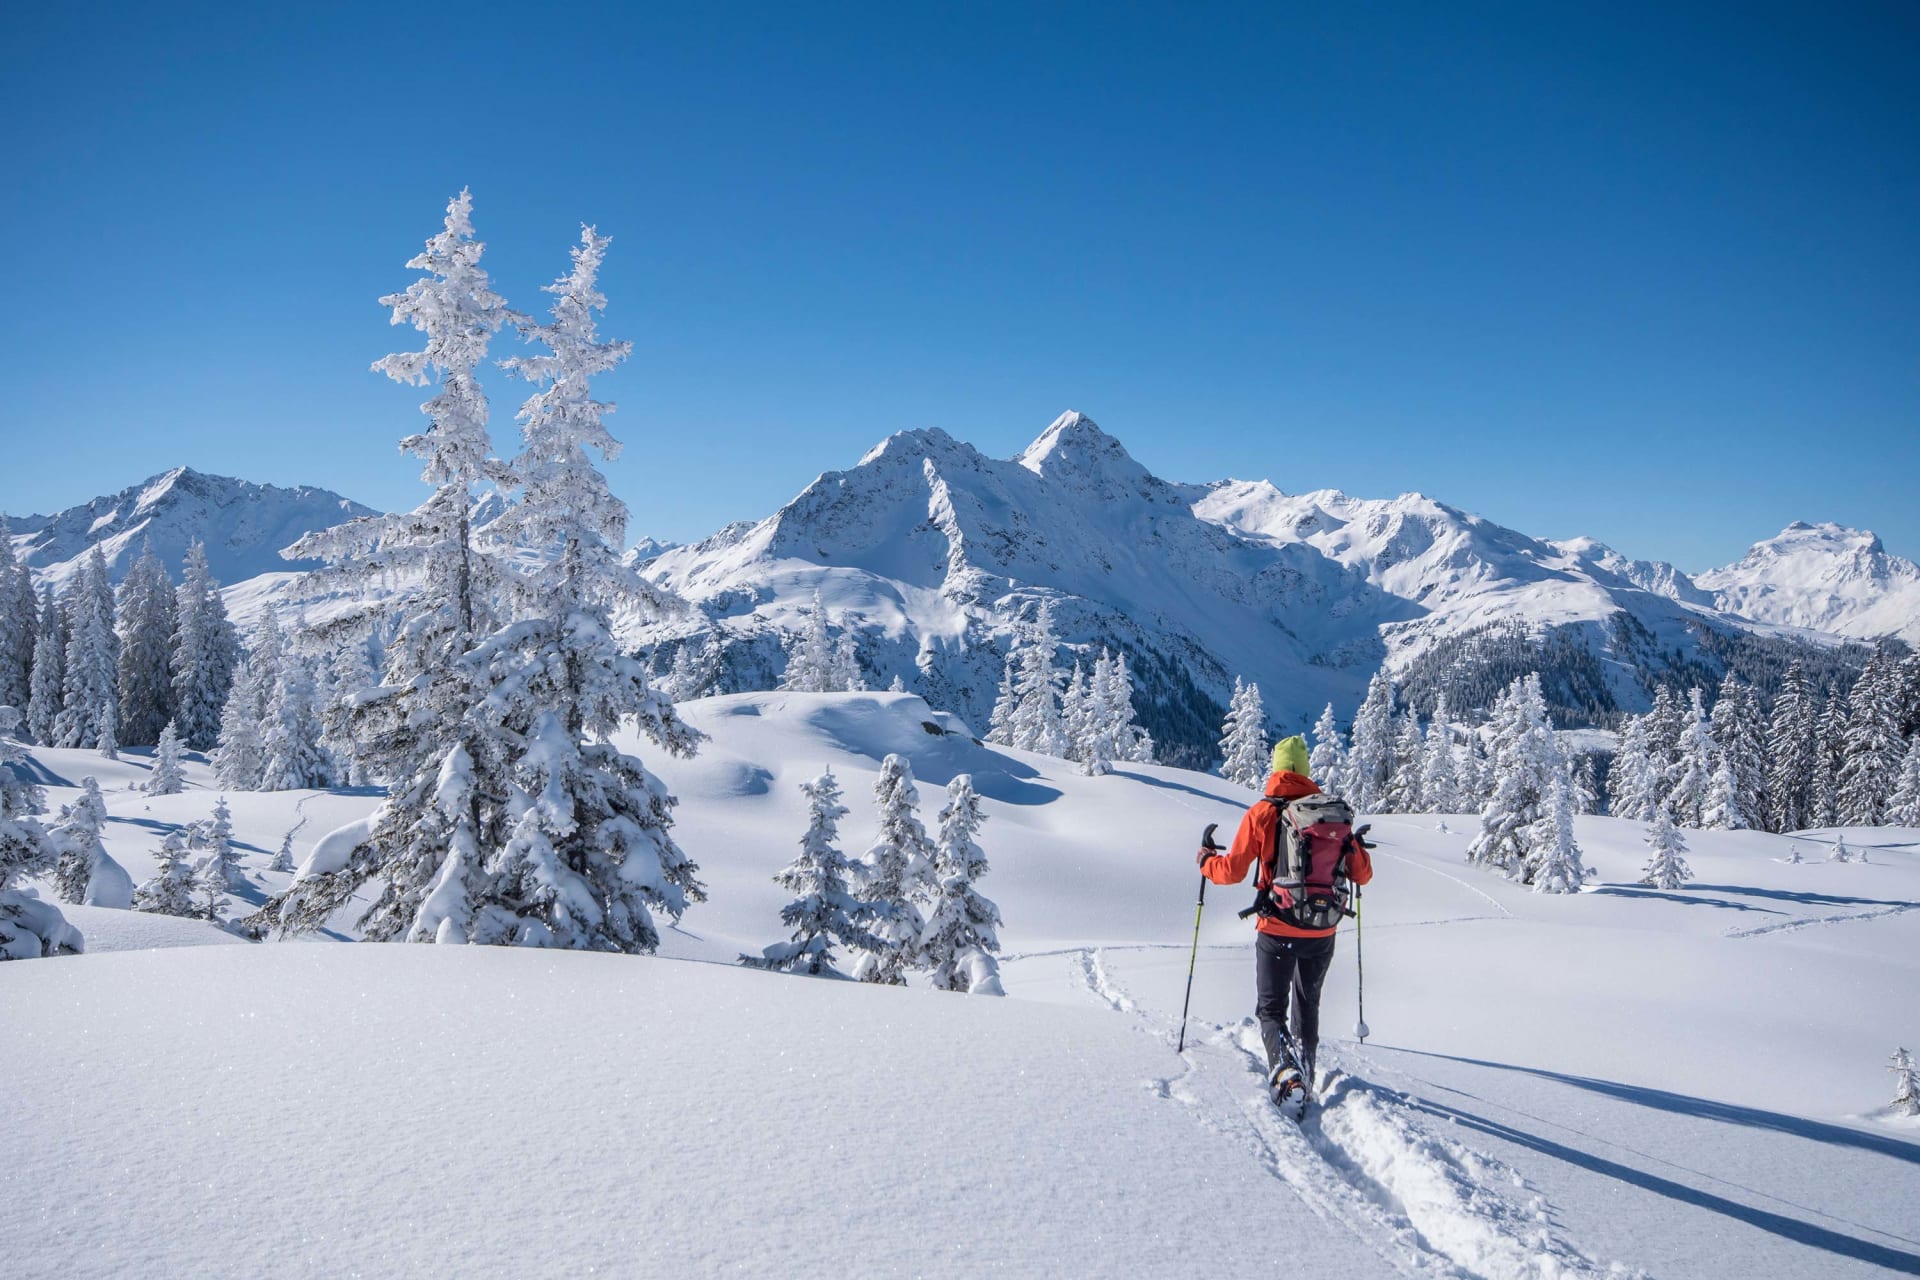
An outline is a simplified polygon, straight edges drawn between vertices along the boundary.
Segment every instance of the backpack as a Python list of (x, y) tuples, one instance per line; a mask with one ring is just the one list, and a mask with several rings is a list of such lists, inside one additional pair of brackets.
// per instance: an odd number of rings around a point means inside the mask
[(1256, 914), (1304, 929), (1318, 930), (1336, 927), (1342, 917), (1354, 914), (1348, 905), (1352, 890), (1347, 875), (1347, 859), (1356, 842), (1352, 809), (1343, 799), (1325, 794), (1314, 794), (1289, 801), (1265, 797), (1278, 811), (1273, 853), (1262, 861), (1255, 880), (1258, 895), (1253, 906), (1240, 913), (1242, 918)]

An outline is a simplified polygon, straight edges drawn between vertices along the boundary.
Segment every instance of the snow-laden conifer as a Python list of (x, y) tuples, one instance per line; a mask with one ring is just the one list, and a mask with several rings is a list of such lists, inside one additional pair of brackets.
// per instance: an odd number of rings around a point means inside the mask
[(690, 639), (682, 643), (675, 651), (666, 678), (660, 682), (662, 690), (676, 703), (700, 698), (715, 691), (722, 675), (724, 657), (714, 632), (706, 632), (697, 643)]
[(173, 719), (174, 700), (171, 666), (173, 636), (176, 629), (174, 589), (163, 565), (148, 542), (130, 568), (119, 590), (117, 625), (119, 637), (118, 663), (119, 711), (118, 737), (123, 745), (156, 746), (162, 729)]
[(279, 679), (265, 717), (261, 741), (264, 758), (258, 790), (270, 791), (331, 787), (334, 779), (333, 762), (322, 743), (323, 729), (316, 705), (314, 682), (305, 661), (298, 655), (289, 653), (281, 655)]
[(780, 688), (798, 692), (830, 692), (842, 687), (836, 685), (836, 657), (829, 616), (820, 591), (816, 589), (800, 629), (787, 639), (787, 664), (780, 681)]
[(1383, 669), (1372, 677), (1365, 697), (1355, 717), (1346, 780), (1348, 791), (1346, 797), (1356, 810), (1372, 812), (1387, 801), (1394, 763), (1393, 756), (1395, 688), (1392, 680)]
[(31, 679), (39, 609), (39, 602), (33, 589), (30, 572), (17, 560), (4, 516), (0, 516), (0, 706), (11, 706), (25, 713), (31, 697)]
[(1154, 744), (1150, 733), (1138, 723), (1133, 701), (1133, 682), (1130, 668), (1124, 650), (1112, 652), (1104, 702), (1106, 719), (1110, 726), (1115, 748), (1115, 760), (1126, 763), (1154, 763)]
[(183, 740), (190, 749), (210, 752), (217, 743), (221, 715), (241, 652), (238, 639), (210, 571), (204, 545), (196, 540), (189, 546), (181, 582), (175, 593), (176, 630), (172, 647), (172, 673), (175, 722)]
[(222, 709), (218, 736), (210, 761), (217, 784), (230, 791), (259, 790), (266, 763), (266, 756), (262, 736), (261, 687), (264, 683), (249, 659), (242, 659), (233, 677), (228, 698)]
[(896, 752), (885, 757), (873, 791), (879, 819), (879, 834), (859, 868), (862, 897), (870, 903), (875, 918), (871, 931), (881, 945), (863, 956), (854, 975), (863, 981), (904, 986), (904, 971), (916, 962), (915, 946), (926, 919), (921, 908), (937, 891), (933, 878), (935, 853), (917, 812), (918, 797), (909, 760)]
[(117, 757), (119, 698), (118, 682), (119, 638), (115, 628), (115, 600), (104, 555), (96, 545), (84, 562), (72, 592), (72, 614), (66, 652), (62, 707), (55, 723), (55, 744), (64, 747), (90, 747), (111, 759)]
[(1391, 765), (1383, 800), (1378, 806), (1380, 811), (1411, 814), (1430, 811), (1422, 787), (1422, 769), (1425, 741), (1417, 718), (1410, 708), (1395, 717), (1390, 741)]
[(1711, 734), (1721, 757), (1725, 761), (1732, 776), (1732, 795), (1747, 828), (1763, 828), (1767, 814), (1766, 783), (1766, 750), (1767, 728), (1754, 690), (1730, 673), (1723, 681), (1711, 715)]
[(837, 846), (839, 821), (850, 812), (841, 802), (840, 786), (830, 770), (800, 786), (809, 806), (808, 828), (800, 841), (801, 851), (797, 858), (774, 877), (776, 883), (797, 896), (781, 910), (781, 922), (792, 931), (789, 940), (767, 946), (760, 956), (741, 956), (741, 962), (756, 967), (817, 976), (844, 977), (836, 967), (835, 945), (861, 951), (879, 950), (882, 945), (865, 927), (871, 918), (870, 908), (850, 892), (851, 864)]
[(1498, 700), (1493, 711), (1492, 790), (1481, 817), (1481, 829), (1466, 851), (1469, 861), (1505, 871), (1525, 883), (1535, 869), (1534, 846), (1555, 785), (1564, 785), (1566, 764), (1549, 722), (1537, 673), (1517, 679)]
[(25, 727), (34, 742), (49, 746), (55, 744), (58, 719), (63, 705), (67, 635), (65, 613), (55, 599), (51, 584), (43, 588), (43, 604), (37, 627), (30, 683), (30, 695), (26, 709)]
[(1684, 838), (1674, 823), (1667, 806), (1663, 804), (1656, 807), (1643, 840), (1650, 850), (1650, 857), (1644, 869), (1641, 883), (1665, 890), (1679, 889), (1693, 876), (1683, 856), (1686, 850)]
[(1881, 825), (1888, 800), (1897, 784), (1905, 749), (1899, 730), (1897, 670), (1886, 651), (1877, 649), (1858, 678), (1848, 699), (1848, 716), (1841, 751), (1842, 764), (1837, 779), (1837, 810), (1840, 823), (1856, 826)]
[(1889, 1106), (1893, 1114), (1911, 1117), (1920, 1115), (1920, 1064), (1916, 1064), (1914, 1056), (1904, 1047), (1899, 1047), (1892, 1056), (1890, 1068), (1895, 1077), (1894, 1093)]
[(1223, 725), (1220, 746), (1222, 758), (1220, 773), (1224, 780), (1257, 792), (1263, 790), (1269, 766), (1266, 715), (1258, 685), (1236, 677), (1234, 690)]
[(1889, 803), (1886, 817), (1888, 824), (1920, 828), (1920, 734), (1916, 734), (1905, 753), (1898, 781)]
[(1582, 753), (1572, 763), (1568, 773), (1569, 789), (1569, 801), (1576, 816), (1598, 814), (1600, 807), (1600, 799), (1597, 769), (1594, 754)]
[(832, 680), (836, 689), (849, 692), (865, 692), (867, 687), (858, 656), (857, 635), (850, 619), (843, 619), (843, 626), (834, 643), (832, 665)]
[(1587, 874), (1573, 829), (1573, 809), (1565, 770), (1552, 779), (1538, 818), (1529, 834), (1528, 864), (1522, 878), (1535, 892), (1561, 894), (1578, 892)]
[(56, 891), (63, 900), (72, 904), (128, 909), (131, 905), (133, 885), (127, 873), (108, 855), (101, 840), (101, 829), (108, 818), (106, 805), (97, 781), (91, 776), (83, 778), (80, 795), (63, 807), (50, 834), (59, 853), (55, 875)]
[(157, 796), (179, 794), (185, 789), (183, 762), (184, 747), (170, 719), (161, 730), (155, 752), (154, 765), (145, 783), (144, 789), (148, 795)]
[[(1078, 739), (1070, 749), (1070, 754), (1079, 760), (1082, 773), (1088, 776), (1103, 776), (1111, 772), (1114, 761), (1120, 757), (1123, 749), (1121, 739), (1126, 727), (1118, 718), (1123, 714), (1131, 717), (1130, 707), (1123, 713), (1119, 706), (1115, 684), (1119, 677), (1113, 657), (1108, 651), (1102, 650), (1088, 679), (1081, 711)], [(1072, 733), (1072, 724), (1067, 718), (1063, 699), (1063, 725)]]
[(1797, 661), (1791, 665), (1776, 696), (1767, 736), (1765, 785), (1768, 829), (1779, 833), (1811, 827), (1810, 786), (1815, 775), (1818, 734), (1818, 710), (1806, 680), (1803, 664)]
[(0, 961), (47, 956), (84, 949), (80, 932), (69, 925), (57, 907), (25, 888), (22, 882), (55, 870), (60, 852), (37, 816), (44, 812), (44, 792), (20, 769), (28, 757), (25, 748), (16, 738), (20, 725), (19, 709), (0, 705)]
[(1062, 736), (1067, 746), (1065, 758), (1083, 764), (1088, 759), (1088, 741), (1095, 728), (1094, 705), (1090, 697), (1089, 681), (1083, 662), (1077, 660), (1061, 694), (1060, 717)]
[(1700, 828), (1716, 753), (1700, 690), (1696, 688), (1689, 691), (1687, 706), (1681, 714), (1679, 736), (1675, 746), (1675, 759), (1667, 770), (1664, 797), (1677, 826)]
[(1706, 829), (1723, 830), (1744, 830), (1750, 826), (1743, 804), (1738, 776), (1730, 752), (1722, 751), (1711, 775), (1702, 807), (1701, 826)]
[(204, 906), (197, 900), (193, 861), (188, 848), (186, 833), (182, 828), (174, 828), (168, 831), (155, 855), (156, 871), (153, 877), (139, 885), (134, 894), (133, 910), (185, 917), (205, 915)]
[(1846, 718), (1843, 696), (1836, 690), (1828, 698), (1820, 717), (1814, 759), (1814, 772), (1808, 787), (1808, 823), (1819, 828), (1839, 825), (1840, 773), (1843, 764)]
[(1609, 812), (1612, 816), (1633, 821), (1649, 821), (1660, 806), (1657, 798), (1659, 790), (1658, 773), (1649, 749), (1645, 716), (1629, 716), (1624, 723), (1614, 761), (1609, 772)]
[(1837, 834), (1835, 839), (1829, 850), (1828, 860), (1837, 863), (1847, 863), (1853, 860), (1852, 852), (1845, 841), (1844, 834)]
[(297, 827), (287, 830), (268, 866), (268, 870), (280, 873), (290, 873), (296, 870), (297, 865), (293, 856), (293, 842)]
[(1041, 600), (1034, 621), (1026, 631), (1019, 648), (1012, 694), (1013, 706), (1009, 718), (1009, 744), (1023, 750), (1064, 757), (1071, 748), (1061, 722), (1059, 701), (1063, 676), (1053, 663), (1058, 642), (1053, 623), (1053, 604), (1050, 598)]
[(220, 904), (227, 893), (244, 885), (244, 879), (240, 876), (238, 858), (233, 849), (231, 815), (226, 798), (223, 794), (217, 800), (211, 818), (197, 826), (196, 835), (207, 851), (197, 873), (197, 887), (202, 899), (205, 919), (218, 922)]
[(1685, 704), (1669, 688), (1662, 686), (1656, 692), (1652, 707), (1645, 717), (1646, 736), (1648, 753), (1654, 767), (1655, 787), (1649, 798), (1650, 805), (1667, 801), (1673, 784), (1680, 775), (1679, 769), (1681, 740), (1686, 728)]
[[(1329, 701), (1312, 730), (1313, 741), (1309, 765), (1313, 778), (1325, 792), (1345, 798), (1349, 795), (1346, 740), (1335, 719), (1333, 706)], [(1267, 761), (1261, 761), (1260, 781), (1254, 784), (1256, 790), (1264, 789)]]
[(1004, 995), (999, 979), (997, 927), (1001, 921), (997, 905), (978, 891), (977, 884), (988, 871), (987, 860), (974, 838), (986, 819), (970, 775), (960, 774), (947, 785), (946, 802), (939, 814), (933, 873), (938, 888), (915, 948), (919, 963), (930, 971), (930, 983), (936, 989), (984, 995)]
[(1018, 630), (1009, 641), (1009, 650), (1003, 666), (1003, 673), (990, 714), (989, 729), (985, 740), (996, 745), (1013, 746), (1013, 722), (1017, 700), (1015, 694), (1015, 671), (1019, 653)]
[(1459, 771), (1455, 756), (1454, 733), (1446, 695), (1442, 692), (1437, 699), (1433, 716), (1426, 729), (1418, 765), (1418, 789), (1426, 812), (1450, 813), (1460, 812), (1463, 807)]

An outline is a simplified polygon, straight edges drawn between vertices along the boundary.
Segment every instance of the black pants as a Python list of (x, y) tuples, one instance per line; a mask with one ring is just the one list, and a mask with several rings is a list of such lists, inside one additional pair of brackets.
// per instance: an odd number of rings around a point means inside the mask
[(1257, 1015), (1270, 1071), (1283, 1060), (1283, 1044), (1289, 1028), (1289, 997), (1291, 1001), (1290, 1037), (1297, 1049), (1297, 1066), (1310, 1073), (1317, 1050), (1320, 992), (1333, 958), (1336, 937), (1294, 938), (1260, 933), (1256, 935)]

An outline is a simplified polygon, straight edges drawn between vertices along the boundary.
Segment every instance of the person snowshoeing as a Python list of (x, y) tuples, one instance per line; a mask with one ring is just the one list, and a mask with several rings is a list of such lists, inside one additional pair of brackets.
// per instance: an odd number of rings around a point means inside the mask
[(1249, 807), (1227, 852), (1203, 848), (1197, 860), (1203, 877), (1218, 885), (1238, 884), (1256, 867), (1257, 903), (1242, 915), (1256, 915), (1256, 1010), (1268, 1064), (1267, 1085), (1275, 1103), (1299, 1115), (1307, 1100), (1318, 1043), (1320, 991), (1332, 961), (1338, 922), (1347, 911), (1348, 884), (1369, 884), (1373, 869), (1369, 854), (1345, 802), (1324, 795), (1308, 774), (1309, 760), (1305, 739), (1293, 735), (1276, 745), (1263, 798)]

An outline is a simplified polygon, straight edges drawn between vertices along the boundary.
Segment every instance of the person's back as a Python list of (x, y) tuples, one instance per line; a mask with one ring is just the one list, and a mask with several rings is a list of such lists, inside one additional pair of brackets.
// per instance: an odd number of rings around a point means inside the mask
[[(1253, 870), (1260, 897), (1256, 904), (1256, 1009), (1269, 1066), (1269, 1085), (1277, 1102), (1299, 1104), (1311, 1082), (1317, 1048), (1320, 991), (1333, 957), (1337, 924), (1344, 904), (1331, 884), (1324, 901), (1316, 885), (1311, 905), (1295, 886), (1273, 885), (1275, 860), (1289, 803), (1322, 793), (1310, 776), (1305, 740), (1295, 735), (1277, 744), (1263, 798), (1249, 807), (1226, 853), (1202, 849), (1199, 862), (1203, 876), (1217, 885), (1238, 884)], [(1364, 845), (1348, 828), (1338, 852), (1338, 868), (1329, 879), (1363, 885), (1372, 880), (1372, 862)]]

